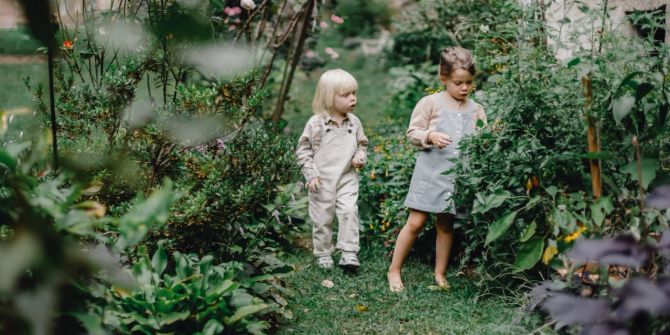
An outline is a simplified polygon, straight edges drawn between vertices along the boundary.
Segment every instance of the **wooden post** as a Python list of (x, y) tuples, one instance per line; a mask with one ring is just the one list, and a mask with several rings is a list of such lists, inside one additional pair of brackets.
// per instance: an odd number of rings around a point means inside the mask
[[(582, 78), (582, 82), (584, 89), (585, 106), (584, 104), (587, 124), (587, 131), (588, 153), (596, 153), (600, 151), (597, 129), (596, 128), (595, 120), (590, 112), (593, 97), (592, 86), (590, 75), (588, 75)], [(600, 160), (591, 158), (589, 161), (590, 170), (592, 182), (592, 191), (595, 199), (599, 199), (602, 194), (602, 185)]]

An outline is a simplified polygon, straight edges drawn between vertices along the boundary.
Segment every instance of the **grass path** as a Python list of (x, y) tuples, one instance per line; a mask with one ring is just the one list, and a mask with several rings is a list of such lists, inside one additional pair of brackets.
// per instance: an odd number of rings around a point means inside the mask
[[(309, 251), (301, 250), (289, 256), (288, 262), (296, 264), (296, 272), (286, 278), (288, 286), (294, 293), (289, 305), (294, 314), (294, 319), (281, 325), (279, 334), (525, 334), (529, 331), (521, 325), (513, 325), (513, 319), (517, 313), (517, 307), (501, 298), (479, 298), (476, 286), (468, 279), (449, 274), (452, 289), (447, 292), (434, 290), (433, 283), (432, 266), (417, 259), (409, 259), (404, 270), (405, 292), (399, 294), (388, 292), (386, 278), (388, 260), (381, 251), (363, 250), (361, 254), (361, 267), (357, 274), (347, 273), (338, 268), (328, 271), (318, 269)], [(322, 280), (330, 280), (335, 284), (331, 289), (322, 285)]]

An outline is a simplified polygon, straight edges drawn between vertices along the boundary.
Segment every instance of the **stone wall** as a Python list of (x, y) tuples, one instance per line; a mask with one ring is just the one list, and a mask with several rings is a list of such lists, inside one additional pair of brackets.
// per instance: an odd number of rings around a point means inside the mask
[[(562, 59), (569, 58), (572, 54), (572, 50), (576, 47), (575, 44), (570, 42), (570, 35), (578, 34), (580, 36), (578, 40), (582, 46), (586, 46), (592, 42), (591, 33), (593, 24), (572, 0), (543, 0), (549, 4), (546, 13), (546, 19), (550, 28), (556, 32), (560, 32), (560, 41), (562, 46), (558, 50), (557, 56)], [(666, 10), (665, 14), (666, 26), (670, 23), (670, 0), (608, 0), (609, 15), (614, 28), (631, 35), (637, 34), (633, 26), (625, 13), (636, 10), (646, 11), (657, 9), (666, 4)], [(582, 2), (591, 8), (597, 8), (603, 5), (605, 0), (582, 0)], [(564, 25), (559, 24), (567, 17), (573, 23)], [(670, 32), (666, 31), (665, 42), (670, 44)], [(600, 20), (594, 26), (600, 28)], [(556, 39), (549, 42), (556, 45)], [(529, 4), (530, 0), (522, 0)], [(538, 0), (532, 0), (534, 2)]]

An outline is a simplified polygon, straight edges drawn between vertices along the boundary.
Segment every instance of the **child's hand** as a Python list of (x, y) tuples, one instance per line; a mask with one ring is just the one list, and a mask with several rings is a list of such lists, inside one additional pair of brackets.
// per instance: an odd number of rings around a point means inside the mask
[(443, 133), (437, 132), (430, 132), (428, 136), (428, 140), (435, 146), (440, 149), (445, 147), (449, 145), (452, 141), (451, 137)]
[(357, 169), (363, 166), (364, 164), (363, 159), (359, 157), (354, 157), (351, 162), (352, 166)]
[(314, 178), (308, 182), (307, 187), (311, 192), (317, 192), (321, 184), (320, 181), (319, 177), (315, 177), (317, 178)]

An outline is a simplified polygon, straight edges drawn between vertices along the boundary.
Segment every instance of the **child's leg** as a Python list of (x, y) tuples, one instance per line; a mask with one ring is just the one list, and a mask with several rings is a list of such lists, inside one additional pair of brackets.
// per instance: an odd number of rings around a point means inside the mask
[(332, 236), (332, 225), (334, 216), (335, 204), (335, 200), (328, 196), (327, 192), (322, 188), (316, 193), (310, 193), (309, 198), (309, 205), (308, 207), (309, 215), (313, 225), (313, 252), (316, 257), (324, 257), (329, 256), (333, 253)]
[(410, 213), (407, 221), (400, 233), (397, 239), (391, 264), (389, 270), (389, 283), (392, 287), (397, 285), (391, 285), (392, 284), (399, 284), (400, 289), (403, 286), (400, 278), (400, 274), (404, 261), (408, 254), (418, 234), (423, 228), (428, 217), (428, 213), (412, 209), (409, 209)]
[(436, 239), (436, 253), (435, 276), (435, 280), (439, 286), (448, 286), (445, 275), (448, 263), (449, 256), (453, 242), (453, 222), (454, 218), (453, 215), (447, 213), (437, 214), (436, 227), (437, 236)]
[(341, 179), (337, 192), (335, 212), (338, 219), (338, 223), (337, 248), (345, 252), (357, 253), (360, 249), (359, 244), (359, 223), (357, 202), (358, 198), (358, 177), (353, 174), (349, 175), (345, 174)]

